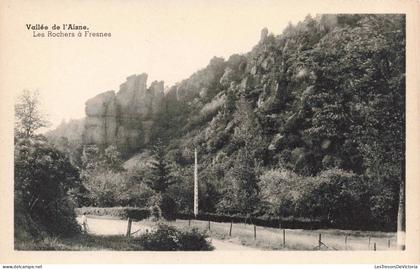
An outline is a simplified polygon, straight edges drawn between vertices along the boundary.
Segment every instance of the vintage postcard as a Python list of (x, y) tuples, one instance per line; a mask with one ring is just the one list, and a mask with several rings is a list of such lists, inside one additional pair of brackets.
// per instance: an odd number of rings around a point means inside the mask
[(420, 263), (419, 202), (418, 63), (419, 1), (163, 1), (80, 1), (22, 1), (0, 2), (0, 70), (1, 218), (0, 263), (376, 263)]

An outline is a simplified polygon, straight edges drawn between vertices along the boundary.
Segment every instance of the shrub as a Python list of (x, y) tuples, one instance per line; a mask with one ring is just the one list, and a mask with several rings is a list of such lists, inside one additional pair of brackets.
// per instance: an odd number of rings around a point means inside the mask
[(260, 194), (263, 200), (269, 204), (270, 212), (278, 216), (285, 216), (294, 215), (296, 202), (298, 198), (304, 190), (301, 185), (304, 179), (292, 171), (284, 169), (272, 169), (263, 173), (260, 177), (259, 185), (261, 190)]
[(190, 230), (185, 230), (178, 233), (179, 239), (179, 249), (182, 250), (187, 251), (200, 250), (204, 251), (208, 250), (212, 250), (213, 248), (206, 239), (207, 239), (207, 235), (203, 233), (199, 232), (198, 228), (194, 228)]
[(201, 250), (203, 251), (208, 250), (212, 250), (213, 248), (207, 240), (207, 235), (204, 233), (200, 233), (195, 227), (195, 229), (180, 231), (174, 227), (164, 224), (158, 224), (157, 229), (154, 231), (141, 235), (138, 240), (142, 246), (145, 250), (158, 251), (170, 251), (181, 250), (186, 251)]
[(153, 221), (157, 221), (161, 219), (162, 215), (162, 213), (160, 207), (158, 205), (155, 205), (151, 206), (150, 210), (151, 212), (151, 216)]
[(190, 213), (178, 213), (177, 218), (186, 220), (190, 219), (194, 219), (206, 221), (221, 222), (248, 223), (252, 223), (260, 226), (277, 228), (279, 225), (283, 228), (296, 229), (314, 229), (329, 228), (330, 223), (322, 221), (316, 218), (292, 217), (285, 217), (261, 216), (250, 218), (246, 216), (238, 214), (234, 214), (230, 215), (213, 213), (201, 213), (196, 216)]
[(79, 215), (85, 214), (88, 215), (104, 216), (108, 216), (117, 217), (123, 219), (130, 218), (134, 220), (142, 220), (147, 218), (150, 217), (150, 210), (148, 209), (143, 208), (127, 207), (112, 207), (108, 208), (90, 207), (84, 207), (80, 208), (76, 208), (76, 213)]
[(163, 195), (162, 199), (160, 203), (160, 208), (162, 215), (162, 217), (168, 220), (172, 220), (176, 219), (176, 204), (174, 200), (172, 198), (167, 195)]
[(319, 217), (328, 221), (334, 226), (337, 225), (342, 228), (352, 228), (356, 227), (363, 228), (364, 223), (369, 219), (369, 196), (367, 183), (365, 182), (364, 178), (353, 173), (334, 168), (329, 170), (324, 171), (314, 178), (312, 183), (299, 200), (299, 207), (302, 214)]
[(147, 218), (150, 217), (150, 211), (149, 209), (133, 208), (125, 208), (126, 216), (134, 220), (142, 220)]
[(159, 224), (157, 230), (153, 231), (154, 232), (144, 234), (140, 236), (139, 240), (145, 249), (145, 250), (160, 251), (173, 251), (179, 249), (178, 240), (178, 231), (173, 227), (162, 224)]
[(80, 231), (77, 223), (75, 217), (73, 205), (69, 195), (70, 190), (78, 187), (80, 183), (78, 170), (72, 165), (67, 157), (51, 146), (41, 137), (37, 138), (17, 139), (15, 145), (15, 179), (15, 214), (29, 218), (26, 224), (18, 220), (15, 227), (16, 230), (29, 228), (28, 226), (37, 226), (32, 228), (27, 232), (33, 234), (36, 229), (43, 231), (51, 235), (64, 236), (70, 236), (76, 234)]

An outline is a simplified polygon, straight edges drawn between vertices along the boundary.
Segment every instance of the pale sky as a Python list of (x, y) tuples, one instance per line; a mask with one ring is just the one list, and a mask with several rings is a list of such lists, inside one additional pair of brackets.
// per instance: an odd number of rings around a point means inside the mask
[[(45, 4), (36, 5), (28, 1), (15, 5), (11, 2), (5, 18), (13, 19), (15, 23), (9, 27), (13, 34), (9, 36), (8, 44), (14, 45), (3, 50), (9, 57), (7, 62), (9, 85), (15, 94), (23, 89), (39, 89), (43, 102), (43, 107), (54, 127), (64, 119), (79, 118), (84, 117), (84, 102), (102, 91), (117, 90), (127, 77), (133, 74), (149, 73), (148, 86), (154, 80), (165, 80), (165, 86), (169, 86), (188, 77), (199, 69), (205, 67), (213, 56), (228, 58), (231, 54), (248, 52), (259, 40), (261, 28), (267, 27), (273, 34), (280, 34), (290, 21), (294, 23), (304, 19), (306, 15), (313, 12), (278, 1), (115, 1), (78, 1), (66, 2), (52, 1)], [(83, 39), (75, 38), (37, 38), (32, 36), (32, 31), (28, 31), (25, 25), (30, 23), (47, 25), (69, 23), (88, 25), (91, 32), (111, 32), (112, 38)]]

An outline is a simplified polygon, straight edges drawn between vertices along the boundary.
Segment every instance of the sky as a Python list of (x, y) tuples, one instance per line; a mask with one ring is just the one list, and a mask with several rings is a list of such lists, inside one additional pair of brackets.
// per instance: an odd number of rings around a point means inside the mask
[[(9, 51), (7, 64), (9, 85), (15, 96), (24, 89), (39, 90), (42, 100), (42, 106), (52, 124), (49, 128), (54, 128), (63, 120), (83, 118), (86, 100), (102, 92), (112, 90), (117, 91), (128, 75), (145, 73), (149, 74), (148, 85), (154, 80), (165, 80), (165, 86), (169, 86), (188, 77), (196, 71), (206, 66), (212, 57), (217, 56), (226, 58), (235, 53), (247, 53), (258, 43), (261, 29), (265, 27), (274, 34), (280, 34), (289, 22), (295, 23), (303, 19), (310, 12), (298, 6), (287, 5), (280, 1), (129, 1), (76, 1), (68, 2), (41, 1), (38, 6), (24, 1), (15, 5), (10, 1), (5, 18), (13, 19), (15, 23), (8, 28), (11, 32), (7, 44), (13, 44), (3, 51)], [(49, 25), (73, 24), (89, 26), (91, 32), (110, 32), (112, 36), (108, 38), (47, 38), (33, 37), (32, 31), (27, 30), (26, 24), (38, 24)]]

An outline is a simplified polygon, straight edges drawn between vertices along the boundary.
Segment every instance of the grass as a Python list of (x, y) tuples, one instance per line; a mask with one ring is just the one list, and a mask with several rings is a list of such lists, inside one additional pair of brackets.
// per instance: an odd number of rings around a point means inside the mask
[(47, 237), (42, 240), (15, 241), (15, 250), (45, 250), (68, 251), (89, 251), (106, 250), (129, 251), (136, 251), (143, 250), (143, 248), (137, 239), (132, 237), (129, 238), (121, 235), (105, 236), (86, 234), (82, 234), (69, 238)]
[[(166, 227), (162, 227), (160, 233), (156, 234), (155, 230), (151, 231), (146, 238), (137, 236), (127, 237), (122, 234), (106, 235), (90, 234), (78, 234), (72, 237), (59, 237), (47, 236), (41, 239), (29, 239), (26, 237), (19, 237), (19, 239), (15, 239), (15, 250), (46, 251), (92, 251), (105, 250), (128, 251), (138, 251), (151, 250), (151, 245), (153, 250), (166, 250), (165, 246), (171, 242), (176, 242), (173, 250), (213, 250), (212, 246), (207, 244), (205, 237), (198, 233), (196, 233), (191, 229), (183, 229), (178, 232), (169, 233), (169, 237), (166, 237)], [(126, 221), (117, 219), (114, 217), (110, 218), (103, 216), (92, 218), (99, 220), (96, 225), (106, 226), (111, 223), (101, 223), (101, 219), (117, 223), (118, 225), (113, 225), (118, 228), (120, 222), (125, 225)], [(176, 235), (177, 239), (173, 240), (172, 235)], [(157, 223), (153, 223), (155, 229)], [(91, 222), (91, 217), (89, 217)]]

